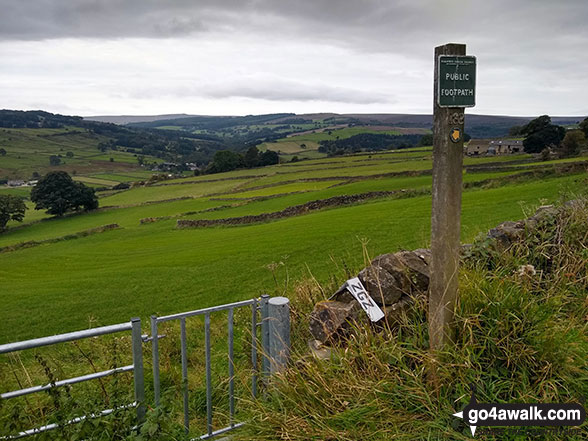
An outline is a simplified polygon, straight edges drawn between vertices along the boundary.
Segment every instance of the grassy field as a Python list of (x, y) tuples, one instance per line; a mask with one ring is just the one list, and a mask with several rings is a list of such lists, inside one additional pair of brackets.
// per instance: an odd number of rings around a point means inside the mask
[[(252, 298), (263, 293), (290, 296), (296, 303), (296, 293), (309, 284), (326, 287), (325, 295), (364, 266), (364, 249), (370, 256), (430, 245), (431, 176), (432, 158), (430, 147), (409, 150), (318, 159), (249, 170), (171, 180), (118, 192), (102, 192), (99, 211), (54, 218), (34, 209), (29, 200), (24, 224), (9, 223), (9, 229), (0, 235), (0, 271), (2, 306), (0, 313), (0, 344), (13, 341), (128, 321), (134, 315), (143, 318), (143, 333), (148, 333), (148, 317), (152, 314), (163, 315)], [(467, 167), (484, 166), (480, 173), (464, 168), (461, 241), (468, 242), (501, 222), (527, 217), (537, 206), (586, 193), (588, 176), (580, 167), (573, 175), (554, 173), (537, 178), (516, 166), (521, 161), (537, 169), (559, 161), (534, 163), (531, 157), (524, 155), (494, 158), (466, 158)], [(41, 354), (60, 378), (111, 368), (117, 349), (120, 365), (131, 362), (128, 337), (92, 339), (86, 343), (61, 345), (0, 359), (2, 391), (51, 381), (34, 355)], [(331, 207), (266, 222), (187, 229), (176, 229), (177, 219), (222, 219), (276, 212), (313, 201), (379, 191), (393, 192), (364, 202)], [(188, 323), (189, 347), (189, 381), (192, 436), (202, 435), (206, 418), (202, 321), (196, 318)], [(160, 330), (169, 337), (160, 341), (163, 387), (175, 407), (173, 421), (181, 425), (181, 377), (178, 326), (171, 324)], [(213, 399), (216, 411), (227, 414), (226, 315), (220, 314), (212, 319)], [(76, 403), (70, 414), (96, 411), (95, 397), (118, 397), (125, 402), (131, 401), (132, 377), (124, 373), (119, 380), (75, 386), (69, 401)], [(248, 310), (237, 312), (235, 344), (238, 398), (249, 393)], [(21, 400), (20, 427), (29, 428), (34, 420), (44, 424), (52, 404), (49, 397), (39, 393), (40, 398)], [(94, 185), (146, 178), (144, 170), (96, 173), (81, 177)], [(278, 416), (280, 409), (255, 408), (238, 401), (242, 419), (257, 418), (260, 412)], [(261, 439), (276, 439), (273, 427), (283, 424), (265, 416)], [(148, 402), (152, 402), (148, 344), (145, 348)], [(418, 424), (425, 430), (436, 424), (450, 427), (442, 417), (440, 424), (430, 415)], [(82, 236), (77, 233), (116, 223), (120, 228)], [(0, 194), (28, 195), (29, 188), (0, 189)], [(466, 299), (479, 298), (482, 287), (468, 285)], [(16, 420), (10, 407), (0, 408), (0, 420)], [(259, 439), (248, 428), (236, 433), (237, 439)], [(294, 337), (307, 326), (294, 317)], [(306, 338), (294, 343), (306, 352)], [(343, 430), (359, 436), (352, 423)], [(215, 429), (227, 418), (214, 417)], [(357, 397), (360, 407), (372, 398)], [(362, 408), (362, 414), (375, 419), (375, 414)], [(385, 440), (371, 433), (366, 439)], [(301, 385), (294, 377), (293, 388)], [(346, 421), (346, 411), (339, 419)]]
[[(133, 173), (143, 171), (138, 164), (136, 155), (121, 151), (110, 151), (103, 153), (98, 149), (98, 145), (111, 139), (78, 127), (65, 127), (60, 129), (0, 129), (0, 146), (5, 149), (7, 153), (0, 161), (0, 178), (11, 179), (30, 179), (34, 171), (42, 175), (53, 170), (65, 170), (71, 174), (75, 172), (79, 176), (88, 176), (101, 172), (116, 172)], [(59, 156), (62, 164), (52, 167), (49, 162), (50, 156)], [(148, 156), (144, 158), (150, 162), (162, 162), (156, 158)]]
[[(0, 253), (0, 275), (2, 279), (4, 307), (0, 313), (0, 341), (4, 342), (86, 327), (90, 318), (96, 324), (107, 324), (125, 320), (134, 315), (165, 314), (247, 298), (266, 292), (281, 292), (286, 281), (291, 285), (311, 272), (320, 282), (328, 281), (341, 267), (358, 268), (362, 261), (362, 243), (366, 243), (370, 254), (427, 246), (429, 239), (431, 197), (426, 192), (431, 186), (431, 149), (414, 149), (410, 151), (334, 158), (169, 181), (153, 186), (135, 188), (102, 198), (100, 205), (121, 207), (56, 219), (39, 220), (46, 215), (30, 209), (25, 220), (31, 225), (13, 226), (0, 237), (0, 248), (25, 242), (55, 239), (115, 222), (122, 228), (81, 238), (42, 244), (35, 247)], [(468, 241), (499, 222), (523, 217), (525, 208), (558, 199), (562, 192), (572, 194), (586, 188), (585, 175), (557, 176), (536, 181), (509, 181), (511, 172), (464, 173), (465, 183), (495, 180), (494, 188), (472, 188), (463, 192), (462, 239)], [(179, 230), (175, 228), (176, 218), (199, 219), (218, 219), (273, 212), (315, 200), (370, 191), (397, 191), (396, 195), (349, 206), (336, 207), (271, 222), (240, 226)], [(467, 158), (467, 164), (509, 163), (504, 158)], [(140, 223), (141, 218), (164, 217), (157, 222)], [(271, 270), (272, 264), (277, 264), (277, 287)], [(407, 174), (377, 177), (381, 174), (400, 172)], [(425, 193), (408, 197), (414, 189)], [(103, 174), (97, 180), (111, 177)]]
[(305, 133), (297, 134), (280, 139), (275, 142), (265, 143), (261, 144), (260, 149), (263, 150), (267, 149), (276, 151), (285, 154), (296, 154), (302, 157), (308, 157), (307, 154), (318, 149), (320, 141), (327, 140), (345, 139), (358, 134), (365, 133), (370, 133), (396, 135), (401, 133), (396, 130), (378, 130), (367, 127), (347, 127), (335, 129), (314, 130), (310, 133)]

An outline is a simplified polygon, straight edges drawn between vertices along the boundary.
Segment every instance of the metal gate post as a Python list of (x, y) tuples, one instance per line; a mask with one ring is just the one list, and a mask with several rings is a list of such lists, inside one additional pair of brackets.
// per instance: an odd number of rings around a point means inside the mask
[(270, 369), (271, 374), (282, 372), (286, 367), (289, 359), (290, 349), (290, 316), (289, 299), (285, 297), (272, 297), (268, 302), (269, 341)]
[(141, 322), (140, 318), (131, 318), (132, 332), (132, 341), (134, 385), (134, 394), (137, 407), (137, 423), (140, 424), (144, 422), (145, 416), (145, 389), (144, 376), (143, 361), (142, 344), (143, 344), (141, 328)]
[(270, 371), (270, 343), (269, 320), (268, 303), (270, 296), (266, 294), (261, 296), (260, 304), (261, 316), (261, 338), (262, 360), (262, 375), (265, 380), (269, 377)]
[(155, 405), (157, 408), (160, 404), (160, 390), (159, 367), (159, 355), (158, 342), (159, 338), (158, 333), (158, 325), (157, 318), (154, 314), (150, 317), (151, 323), (152, 353), (152, 363), (153, 375), (154, 391)]

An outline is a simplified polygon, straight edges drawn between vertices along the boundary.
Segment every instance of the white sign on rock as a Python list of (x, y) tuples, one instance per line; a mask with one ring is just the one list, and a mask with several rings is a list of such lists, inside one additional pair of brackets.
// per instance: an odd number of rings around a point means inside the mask
[(362, 284), (358, 277), (347, 280), (347, 286), (348, 290), (359, 303), (362, 308), (366, 313), (372, 322), (376, 322), (384, 317), (384, 313), (369, 295), (367, 291)]

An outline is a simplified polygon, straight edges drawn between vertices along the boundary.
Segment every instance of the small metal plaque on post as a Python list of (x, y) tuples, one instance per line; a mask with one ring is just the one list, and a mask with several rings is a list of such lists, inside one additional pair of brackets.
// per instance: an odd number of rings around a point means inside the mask
[(369, 295), (358, 277), (347, 280), (347, 287), (348, 290), (358, 302), (369, 318), (372, 322), (376, 322), (384, 317), (384, 313)]
[(475, 107), (476, 68), (476, 56), (454, 56), (440, 55), (438, 62), (438, 105), (441, 107)]

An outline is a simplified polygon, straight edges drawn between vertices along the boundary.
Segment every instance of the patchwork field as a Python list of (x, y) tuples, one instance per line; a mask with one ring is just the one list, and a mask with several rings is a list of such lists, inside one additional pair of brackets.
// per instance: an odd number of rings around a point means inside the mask
[[(12, 223), (0, 237), (0, 272), (3, 308), (0, 312), (0, 343), (85, 328), (90, 321), (94, 326), (120, 322), (136, 316), (171, 313), (250, 298), (264, 292), (280, 293), (311, 274), (319, 283), (327, 285), (344, 281), (347, 269), (357, 270), (363, 262), (361, 247), (365, 245), (370, 255), (428, 246), (430, 225), (431, 149), (424, 148), (401, 151), (330, 158), (220, 174), (179, 179), (103, 195), (98, 211), (52, 219), (30, 207), (23, 225)], [(520, 219), (536, 206), (580, 193), (587, 188), (585, 157), (561, 164), (557, 161), (536, 163), (530, 155), (490, 158), (465, 158), (462, 237), (465, 242), (503, 221)], [(177, 219), (227, 219), (278, 212), (314, 201), (350, 195), (370, 195), (358, 201), (285, 216), (266, 222), (246, 222), (242, 225), (176, 229)], [(96, 182), (138, 176), (133, 172), (95, 175)], [(108, 224), (118, 224), (116, 229), (83, 235), (75, 235)], [(24, 195), (22, 189), (5, 191)]]
[(422, 129), (401, 129), (383, 126), (368, 126), (348, 127), (344, 126), (328, 126), (323, 128), (315, 129), (311, 127), (308, 131), (292, 134), (273, 142), (267, 142), (260, 145), (260, 150), (272, 150), (284, 155), (296, 155), (302, 158), (313, 158), (327, 156), (318, 152), (319, 142), (325, 140), (331, 140), (344, 139), (356, 135), (370, 133), (379, 134), (398, 135), (408, 133), (416, 133), (423, 134), (429, 131)]
[[(13, 179), (30, 179), (35, 172), (42, 175), (53, 170), (64, 170), (71, 174), (78, 175), (79, 179), (91, 183), (91, 177), (101, 172), (120, 173), (125, 176), (147, 177), (152, 174), (143, 170), (137, 162), (137, 155), (123, 151), (110, 150), (104, 153), (97, 148), (100, 143), (108, 142), (110, 138), (91, 132), (87, 129), (72, 126), (58, 129), (32, 129), (4, 128), (0, 129), (0, 146), (6, 150), (6, 155), (2, 156), (0, 162), (0, 178)], [(60, 161), (60, 165), (50, 165), (50, 156), (58, 156)], [(146, 156), (148, 162), (162, 162), (154, 157)], [(125, 180), (116, 178), (109, 180), (114, 181), (114, 185)]]

